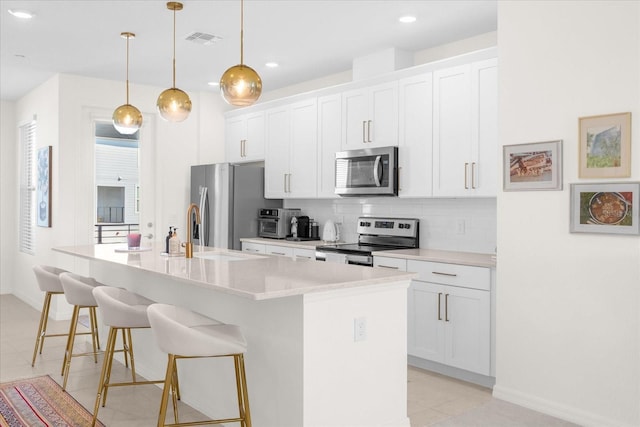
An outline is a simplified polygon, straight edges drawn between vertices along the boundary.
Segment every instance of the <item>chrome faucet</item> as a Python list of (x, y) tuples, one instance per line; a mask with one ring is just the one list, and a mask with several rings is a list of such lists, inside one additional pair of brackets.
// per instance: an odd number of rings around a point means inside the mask
[(191, 227), (191, 221), (193, 213), (195, 210), (196, 220), (196, 224), (198, 225), (201, 223), (200, 218), (200, 212), (199, 208), (195, 203), (191, 203), (187, 211), (187, 239), (185, 243), (185, 258), (193, 258), (193, 237)]

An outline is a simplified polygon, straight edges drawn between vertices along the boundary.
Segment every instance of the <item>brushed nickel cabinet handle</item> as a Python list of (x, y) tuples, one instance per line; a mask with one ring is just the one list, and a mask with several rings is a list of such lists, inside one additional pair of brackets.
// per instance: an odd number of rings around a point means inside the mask
[(371, 125), (372, 121), (370, 120), (368, 120), (367, 125), (367, 142), (372, 142), (371, 135)]
[(475, 178), (475, 168), (476, 164), (477, 163), (473, 162), (471, 164), (471, 187), (472, 189), (476, 189)]
[(432, 274), (439, 275), (447, 276), (452, 277), (456, 277), (457, 275), (458, 274), (450, 273), (446, 273), (434, 271), (432, 271)]
[(445, 321), (448, 322), (449, 322), (448, 311), (448, 298), (449, 294), (445, 294)]
[(283, 189), (286, 194), (287, 190), (287, 174), (285, 174), (287, 173), (283, 174)]
[(469, 163), (465, 163), (464, 165), (465, 169), (464, 174), (464, 187), (465, 189), (469, 189), (468, 184), (468, 167)]
[(442, 292), (438, 293), (438, 320), (442, 320), (441, 313), (441, 300)]
[(364, 143), (368, 142), (366, 140), (366, 121), (362, 121), (362, 142)]
[(394, 269), (396, 270), (399, 268), (395, 266), (389, 266), (380, 264), (376, 266), (378, 267), (390, 269)]

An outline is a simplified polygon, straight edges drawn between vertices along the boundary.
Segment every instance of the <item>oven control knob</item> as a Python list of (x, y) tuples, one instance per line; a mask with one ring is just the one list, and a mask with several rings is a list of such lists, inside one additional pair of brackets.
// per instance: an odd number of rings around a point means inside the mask
[(363, 221), (361, 221), (360, 224), (360, 226), (365, 226), (365, 222)]
[(406, 224), (404, 224), (404, 228), (406, 229), (410, 229), (410, 224), (408, 223)]
[(371, 226), (371, 222), (366, 222), (366, 226), (369, 227)]
[(399, 223), (399, 228), (401, 229), (405, 228), (405, 225), (403, 223)]

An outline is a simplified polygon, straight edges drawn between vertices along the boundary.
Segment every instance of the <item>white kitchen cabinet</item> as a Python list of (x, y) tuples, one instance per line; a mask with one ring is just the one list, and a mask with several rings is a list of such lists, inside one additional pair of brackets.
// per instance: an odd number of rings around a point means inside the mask
[(433, 195), (449, 197), (468, 196), (495, 196), (497, 191), (497, 60), (496, 58), (434, 71), (433, 90)]
[(293, 257), (294, 248), (290, 247), (275, 245), (271, 245), (267, 244), (266, 246), (265, 244), (265, 253), (269, 255), (285, 256), (289, 257)]
[(265, 192), (265, 198), (314, 198), (317, 194), (317, 105), (316, 98), (267, 110), (266, 115)]
[(304, 259), (315, 260), (315, 249), (311, 249), (293, 248), (293, 257), (297, 259)]
[(407, 260), (402, 258), (387, 257), (379, 256), (375, 255), (373, 261), (373, 266), (376, 267), (395, 269), (402, 271), (406, 271), (407, 265)]
[(317, 198), (339, 198), (335, 193), (335, 153), (341, 151), (342, 119), (342, 99), (341, 94), (335, 94), (318, 98), (318, 162), (317, 169), (318, 173), (317, 192)]
[(491, 321), (490, 306), (490, 272), (489, 268), (411, 260), (407, 260), (407, 271), (418, 272), (418, 278), (412, 281), (408, 295), (408, 351), (409, 355), (437, 362), (483, 375), (490, 375), (491, 341), (490, 325)]
[(432, 179), (433, 115), (433, 74), (429, 72), (399, 80), (399, 143), (398, 176), (398, 197), (430, 197), (432, 193)]
[(398, 84), (396, 80), (388, 83), (342, 92), (342, 121), (343, 129), (342, 150), (398, 145)]
[(260, 161), (264, 160), (265, 134), (265, 120), (263, 111), (259, 111), (238, 116), (230, 117), (225, 120), (225, 140), (226, 156), (227, 162), (237, 163), (246, 162)]
[(242, 251), (251, 253), (264, 254), (265, 252), (265, 245), (251, 242), (242, 242)]

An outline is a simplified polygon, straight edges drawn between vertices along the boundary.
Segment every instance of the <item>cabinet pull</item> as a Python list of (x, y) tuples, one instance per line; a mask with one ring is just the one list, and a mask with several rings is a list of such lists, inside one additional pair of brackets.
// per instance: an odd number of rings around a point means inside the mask
[(283, 174), (283, 190), (286, 194), (287, 191), (287, 173)]
[(380, 264), (376, 266), (378, 267), (390, 269), (394, 269), (396, 270), (399, 268), (395, 266), (389, 266)]
[(368, 120), (367, 125), (367, 142), (371, 143), (372, 142), (371, 135), (371, 125), (372, 121), (370, 120)]
[(447, 276), (452, 277), (456, 277), (457, 275), (458, 274), (450, 273), (446, 273), (434, 271), (432, 271), (432, 274), (439, 275)]
[(271, 252), (271, 254), (275, 255), (279, 255), (283, 256), (286, 254), (282, 252)]
[(366, 121), (362, 121), (362, 142), (365, 143), (367, 142), (366, 137)]
[(400, 183), (400, 177), (401, 175), (402, 167), (398, 167), (397, 182), (398, 190), (399, 192), (403, 190), (402, 189)]
[(290, 193), (291, 193), (291, 175), (293, 174), (286, 174), (288, 175), (287, 186), (287, 192)]
[(438, 320), (442, 320), (441, 313), (441, 300), (442, 292), (438, 293)]
[(464, 165), (465, 170), (464, 173), (464, 187), (465, 189), (469, 189), (468, 184), (468, 167), (469, 163), (466, 162)]
[(449, 294), (445, 294), (445, 321), (448, 322), (449, 322), (448, 313), (448, 298)]
[(475, 168), (476, 164), (477, 163), (473, 162), (471, 164), (471, 187), (472, 189), (476, 189), (475, 180)]

